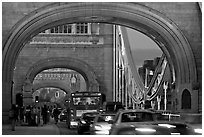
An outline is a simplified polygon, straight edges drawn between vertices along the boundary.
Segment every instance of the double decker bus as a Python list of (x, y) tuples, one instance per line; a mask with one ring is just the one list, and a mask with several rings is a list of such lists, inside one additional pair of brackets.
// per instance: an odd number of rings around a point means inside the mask
[(67, 124), (69, 128), (73, 128), (77, 127), (78, 123), (77, 121), (82, 114), (88, 112), (98, 112), (102, 110), (102, 94), (99, 92), (74, 92), (76, 93), (71, 93), (71, 98), (69, 106), (67, 110), (68, 112)]

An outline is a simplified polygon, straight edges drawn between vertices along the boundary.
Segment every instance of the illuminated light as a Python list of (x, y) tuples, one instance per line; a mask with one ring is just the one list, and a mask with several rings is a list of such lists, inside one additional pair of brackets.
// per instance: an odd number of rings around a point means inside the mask
[(180, 133), (171, 133), (171, 135), (180, 135)]
[(95, 130), (101, 130), (103, 128), (99, 125), (95, 125), (97, 126), (94, 126)]
[(168, 124), (157, 124), (160, 126), (170, 128), (175, 128), (176, 126)]
[(77, 127), (78, 123), (74, 121), (71, 121), (70, 124), (72, 125), (76, 125)]
[(155, 129), (147, 128), (135, 128), (136, 131), (145, 132), (156, 132), (156, 130)]
[(106, 116), (105, 119), (105, 121), (109, 121), (113, 119), (112, 118), (111, 116)]
[(201, 134), (202, 134), (202, 129), (194, 129), (194, 132)]
[(86, 121), (82, 120), (80, 121), (84, 124), (86, 124)]
[(99, 135), (100, 134), (105, 135), (109, 135), (109, 130), (103, 130), (99, 131), (95, 131), (95, 133)]

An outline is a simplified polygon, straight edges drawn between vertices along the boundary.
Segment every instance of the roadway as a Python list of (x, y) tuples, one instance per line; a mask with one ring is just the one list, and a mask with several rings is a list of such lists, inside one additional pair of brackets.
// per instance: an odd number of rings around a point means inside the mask
[(77, 135), (77, 130), (75, 129), (68, 129), (66, 123), (67, 122), (60, 122), (57, 124), (55, 124), (53, 119), (50, 119), (50, 122), (48, 124), (40, 126), (22, 126), (18, 125), (15, 127), (15, 131), (11, 131), (11, 126), (9, 125), (2, 125), (2, 135)]
[[(57, 124), (55, 124), (53, 119), (51, 119), (49, 123), (50, 124), (48, 124), (41, 126), (19, 126), (21, 125), (16, 126), (16, 130), (15, 131), (11, 131), (11, 126), (9, 125), (2, 125), (2, 135), (77, 135), (77, 130), (75, 129), (68, 129), (65, 120), (64, 122), (60, 122)], [(191, 126), (196, 127), (202, 128), (202, 125), (200, 124), (196, 124)]]

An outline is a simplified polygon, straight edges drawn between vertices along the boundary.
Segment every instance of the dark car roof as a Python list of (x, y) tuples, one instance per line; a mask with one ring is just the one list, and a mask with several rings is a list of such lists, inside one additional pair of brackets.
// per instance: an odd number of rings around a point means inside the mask
[(107, 115), (110, 115), (115, 116), (117, 114), (115, 113), (106, 113), (102, 114), (98, 114), (103, 116)]
[(87, 113), (82, 113), (85, 114), (99, 114), (99, 112), (85, 112)]
[(108, 102), (105, 104), (109, 105), (113, 105), (111, 104), (116, 105), (114, 104), (118, 105), (122, 105), (122, 103), (120, 102)]
[(95, 115), (100, 113), (98, 112), (85, 112), (87, 113), (83, 113), (82, 116), (91, 115)]

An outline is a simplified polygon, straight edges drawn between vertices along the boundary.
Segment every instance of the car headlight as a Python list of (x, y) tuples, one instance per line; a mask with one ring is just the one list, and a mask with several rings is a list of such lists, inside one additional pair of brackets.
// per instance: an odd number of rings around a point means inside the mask
[(170, 128), (175, 128), (176, 126), (169, 124), (158, 124), (158, 126), (160, 126)]
[(86, 124), (86, 121), (82, 120), (81, 121), (82, 124)]
[(94, 126), (95, 130), (101, 130), (103, 128), (99, 125), (96, 125)]
[(155, 129), (147, 128), (135, 128), (136, 131), (145, 132), (145, 133), (148, 132), (156, 132), (156, 130)]
[(197, 128), (193, 130), (195, 131), (193, 132), (197, 133), (202, 134), (202, 129)]

